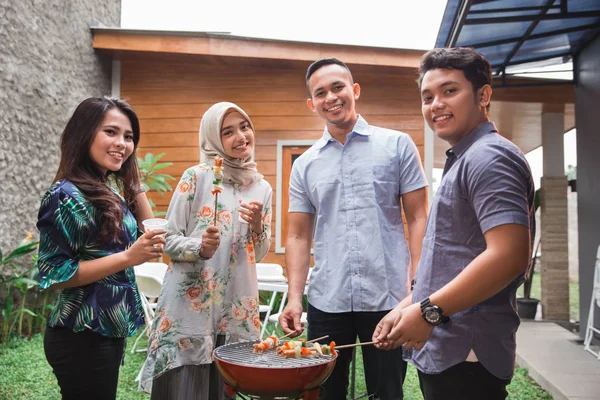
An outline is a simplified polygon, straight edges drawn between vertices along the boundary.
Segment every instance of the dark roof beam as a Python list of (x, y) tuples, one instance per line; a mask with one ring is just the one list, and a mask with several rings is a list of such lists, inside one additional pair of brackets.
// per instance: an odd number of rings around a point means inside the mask
[[(531, 6), (529, 7), (525, 7), (503, 8), (488, 9), (478, 10), (470, 10), (469, 13), (470, 15), (475, 14), (499, 13), (505, 13), (525, 11), (540, 11), (545, 8), (542, 6)], [(554, 5), (549, 8), (552, 9), (561, 9), (561, 5)]]
[[(588, 24), (584, 25), (552, 31), (539, 34), (530, 35), (526, 40), (531, 40), (543, 38), (557, 35), (570, 33), (585, 30), (589, 30), (600, 29), (600, 26), (597, 24)], [(462, 48), (463, 47), (481, 48), (484, 47), (495, 46), (515, 42), (521, 40), (522, 36), (510, 38), (484, 42), (474, 43), (461, 43)]]
[(541, 71), (531, 71), (521, 72), (509, 73), (503, 72), (507, 76), (517, 76), (525, 74), (539, 74), (556, 73), (569, 72), (573, 72), (573, 70), (568, 70), (564, 69), (566, 70), (557, 70), (545, 71), (547, 70)]
[(543, 16), (535, 15), (512, 16), (506, 17), (473, 18), (466, 19), (463, 23), (465, 25), (477, 25), (499, 23), (525, 22), (530, 21), (535, 22), (535, 21), (582, 18), (600, 18), (600, 10), (595, 11), (579, 12), (556, 13), (548, 14)]
[(499, 84), (492, 83), (492, 88), (513, 87), (533, 87), (548, 86), (567, 85), (572, 86), (575, 82), (571, 80), (563, 80), (559, 81), (557, 80), (555, 81), (542, 82), (530, 83), (511, 83), (503, 81)]
[[(530, 35), (537, 26), (540, 21), (539, 18), (533, 21), (532, 21), (530, 25), (525, 32), (519, 41), (515, 43), (515, 46), (511, 50), (507, 56), (502, 64), (502, 68), (503, 72), (505, 68), (509, 64), (511, 60), (518, 51), (523, 44), (528, 39)], [(547, 0), (546, 3), (540, 13), (537, 17), (542, 17), (546, 14), (554, 2), (554, 0)]]
[(472, 0), (462, 0), (459, 6), (458, 17), (459, 18), (455, 19), (445, 44), (445, 47), (454, 47), (456, 44), (462, 28), (469, 12), (471, 5)]
[(555, 54), (548, 56), (541, 56), (518, 61), (513, 61), (506, 64), (502, 64), (492, 65), (492, 68), (497, 70), (497, 73), (507, 66), (510, 66), (530, 63), (547, 60), (551, 58), (566, 57), (571, 57), (571, 51)]

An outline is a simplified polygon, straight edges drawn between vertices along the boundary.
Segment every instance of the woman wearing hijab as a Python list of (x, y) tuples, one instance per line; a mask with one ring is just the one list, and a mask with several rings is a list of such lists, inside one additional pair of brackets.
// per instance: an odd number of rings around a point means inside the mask
[[(245, 112), (235, 104), (223, 102), (211, 106), (203, 116), (200, 126), (201, 163), (185, 171), (173, 195), (166, 217), (168, 222), (165, 251), (172, 261), (164, 279), (149, 340), (148, 354), (140, 380), (140, 389), (152, 393), (151, 399), (210, 400), (224, 399), (223, 383), (212, 361), (212, 351), (219, 344), (258, 339), (260, 327), (256, 265), (269, 251), (271, 234), (270, 230), (272, 189), (257, 170), (253, 158), (255, 140), (252, 122)], [(215, 176), (213, 169), (215, 156), (223, 158), (223, 182), (216, 206), (213, 192)]]

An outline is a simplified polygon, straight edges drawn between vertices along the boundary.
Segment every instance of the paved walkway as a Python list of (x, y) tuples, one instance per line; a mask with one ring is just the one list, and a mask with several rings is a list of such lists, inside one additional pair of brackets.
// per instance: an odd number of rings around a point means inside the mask
[(590, 353), (584, 350), (583, 345), (579, 344), (579, 337), (554, 323), (532, 321), (528, 322), (522, 322), (517, 333), (517, 365), (529, 369), (529, 374), (540, 386), (553, 395), (554, 400), (579, 400), (600, 399), (600, 361)]

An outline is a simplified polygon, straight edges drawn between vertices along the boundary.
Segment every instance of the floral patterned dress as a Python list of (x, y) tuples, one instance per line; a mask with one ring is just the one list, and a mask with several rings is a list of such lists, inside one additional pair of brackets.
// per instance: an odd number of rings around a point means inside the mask
[[(214, 196), (211, 192), (214, 175), (210, 166), (206, 164), (200, 164), (185, 171), (174, 193), (167, 214), (168, 226), (165, 253), (173, 260), (166, 273), (149, 340), (148, 354), (140, 381), (140, 389), (150, 393), (153, 379), (174, 368), (186, 365), (212, 364), (212, 353), (217, 333), (226, 335), (225, 343), (258, 339), (260, 323), (258, 308), (258, 292), (256, 272), (256, 265), (269, 251), (271, 239), (271, 207), (272, 189), (264, 179), (247, 186), (224, 184), (223, 192), (218, 196), (218, 207), (215, 211)], [(263, 203), (264, 232), (259, 235), (252, 233), (248, 224), (238, 221), (240, 199), (252, 199)], [(217, 212), (217, 226), (221, 232), (220, 245), (215, 254), (210, 260), (204, 261), (198, 257), (203, 233), (214, 219)]]

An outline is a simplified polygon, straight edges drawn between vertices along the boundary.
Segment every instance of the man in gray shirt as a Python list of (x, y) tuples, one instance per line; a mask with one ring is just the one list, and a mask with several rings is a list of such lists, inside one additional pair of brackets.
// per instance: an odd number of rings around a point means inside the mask
[(421, 60), (419, 82), (424, 118), (435, 133), (453, 147), (448, 152), (442, 180), (430, 211), (413, 293), (381, 320), (372, 337), (380, 348), (393, 348), (403, 345), (414, 350), (411, 362), (418, 368), (421, 387), (425, 400), (450, 399), (503, 399), (507, 397), (506, 387), (513, 375), (515, 354), (515, 335), (520, 321), (516, 313), (516, 292), (530, 263), (532, 243), (535, 231), (534, 208), (534, 189), (530, 169), (522, 152), (511, 142), (499, 135), (494, 124), (489, 119), (488, 110), (492, 92), (490, 64), (475, 50), (464, 48), (430, 50)]

